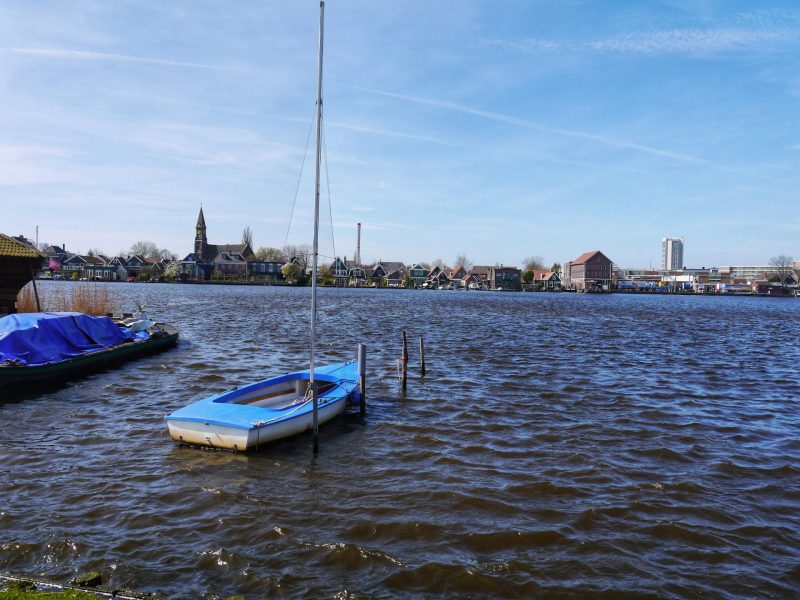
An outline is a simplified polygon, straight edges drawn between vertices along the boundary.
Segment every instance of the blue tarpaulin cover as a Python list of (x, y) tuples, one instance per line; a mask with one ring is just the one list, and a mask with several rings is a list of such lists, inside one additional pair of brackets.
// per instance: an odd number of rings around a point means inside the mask
[(89, 353), (113, 347), (136, 338), (136, 334), (120, 327), (108, 317), (96, 317), (74, 312), (47, 312), (14, 314), (0, 318), (0, 363), (12, 361), (31, 366), (64, 361)]

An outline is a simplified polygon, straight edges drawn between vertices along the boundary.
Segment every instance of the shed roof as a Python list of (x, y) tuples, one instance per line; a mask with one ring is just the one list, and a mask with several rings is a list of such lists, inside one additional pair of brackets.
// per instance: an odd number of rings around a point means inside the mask
[(0, 234), (0, 256), (7, 257), (30, 258), (41, 258), (45, 256), (42, 253), (32, 247), (4, 234)]

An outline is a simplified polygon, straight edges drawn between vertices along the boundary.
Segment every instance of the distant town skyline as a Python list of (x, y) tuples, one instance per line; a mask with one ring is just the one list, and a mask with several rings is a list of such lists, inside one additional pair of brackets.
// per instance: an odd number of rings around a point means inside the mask
[[(520, 264), (529, 255), (560, 263), (597, 249), (623, 267), (660, 266), (659, 239), (675, 231), (691, 245), (686, 267), (766, 263), (776, 255), (799, 255), (800, 126), (795, 114), (800, 88), (800, 8), (793, 2), (690, 2), (544, 3), (487, 1), (378, 3), (345, 0), (327, 3), (325, 61), (326, 161), (320, 252), (353, 257), (357, 222), (362, 222), (362, 260), (453, 261), (463, 252), (476, 264)], [(314, 108), (318, 2), (222, 5), (144, 0), (132, 6), (79, 0), (64, 6), (10, 0), (1, 6), (0, 123), (0, 232), (38, 238), (82, 253), (93, 247), (113, 254), (145, 239), (182, 256), (189, 254), (198, 207), (203, 203), (212, 239), (235, 241), (249, 225), (256, 247), (309, 243), (313, 160), (304, 156)], [(298, 190), (292, 228), (287, 225)], [(334, 215), (327, 214), (329, 188)]]

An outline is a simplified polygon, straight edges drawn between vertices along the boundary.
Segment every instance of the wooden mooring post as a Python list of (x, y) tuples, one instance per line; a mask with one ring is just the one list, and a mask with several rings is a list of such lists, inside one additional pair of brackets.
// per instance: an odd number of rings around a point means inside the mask
[(419, 343), (420, 359), (420, 364), (421, 374), (423, 377), (426, 373), (425, 358), (424, 344), (424, 340), (421, 335)]
[(402, 372), (401, 377), (401, 384), (402, 390), (406, 391), (407, 383), (407, 375), (408, 355), (407, 340), (406, 331), (402, 331), (402, 346), (401, 369)]
[(30, 264), (30, 269), (31, 279), (37, 308), (37, 312), (41, 312), (41, 307), (37, 288), (34, 269), (32, 264)]
[(366, 410), (366, 346), (360, 343), (358, 346), (358, 368), (359, 376), (360, 398), (360, 420), (363, 425), (365, 420)]

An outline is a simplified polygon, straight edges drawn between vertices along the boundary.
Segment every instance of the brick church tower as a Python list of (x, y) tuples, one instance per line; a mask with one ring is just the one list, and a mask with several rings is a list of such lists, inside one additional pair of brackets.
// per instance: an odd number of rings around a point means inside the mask
[(207, 255), (208, 251), (208, 247), (206, 231), (206, 226), (203, 213), (202, 206), (201, 206), (196, 226), (196, 233), (194, 249), (194, 253), (198, 262), (206, 262), (209, 258)]

